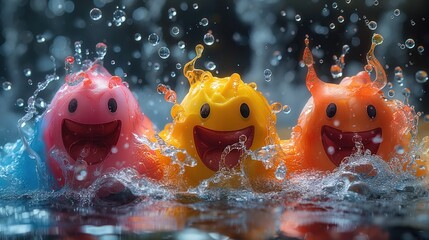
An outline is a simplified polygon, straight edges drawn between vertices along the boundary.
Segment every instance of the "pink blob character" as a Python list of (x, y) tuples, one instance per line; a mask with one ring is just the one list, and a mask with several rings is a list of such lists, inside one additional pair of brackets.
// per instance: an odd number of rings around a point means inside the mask
[(96, 179), (104, 174), (125, 168), (133, 168), (140, 174), (159, 180), (162, 176), (162, 172), (152, 150), (137, 140), (137, 136), (153, 139), (154, 135), (153, 125), (149, 118), (142, 113), (138, 104), (130, 90), (125, 86), (120, 77), (111, 75), (105, 68), (96, 61), (88, 70), (75, 73), (66, 76), (65, 83), (56, 94), (44, 115), (42, 121), (43, 137), (45, 147), (47, 166), (51, 171), (56, 182), (59, 187), (66, 185), (76, 189), (89, 186)]

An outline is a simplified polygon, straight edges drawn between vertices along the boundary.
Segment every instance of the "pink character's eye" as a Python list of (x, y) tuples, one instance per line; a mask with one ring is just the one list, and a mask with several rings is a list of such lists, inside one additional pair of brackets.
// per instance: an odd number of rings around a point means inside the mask
[(116, 112), (117, 108), (117, 103), (115, 99), (114, 98), (110, 98), (108, 101), (108, 107), (109, 111), (113, 113)]
[(78, 104), (77, 100), (74, 98), (71, 100), (70, 101), (68, 106), (68, 110), (70, 113), (74, 113), (77, 110)]
[(368, 105), (367, 108), (367, 113), (369, 117), (369, 118), (374, 119), (376, 116), (376, 108), (372, 105)]
[(335, 116), (337, 109), (337, 108), (336, 104), (332, 103), (330, 103), (327, 107), (326, 112), (326, 116), (327, 114), (328, 118), (333, 118)]

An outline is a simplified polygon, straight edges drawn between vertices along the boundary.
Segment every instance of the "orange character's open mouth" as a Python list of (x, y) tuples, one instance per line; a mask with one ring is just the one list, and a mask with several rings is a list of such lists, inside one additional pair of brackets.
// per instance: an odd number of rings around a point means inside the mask
[(343, 159), (349, 156), (356, 151), (356, 147), (355, 139), (357, 135), (363, 145), (363, 148), (370, 150), (372, 154), (376, 154), (379, 148), (381, 142), (382, 132), (382, 128), (377, 128), (372, 130), (359, 132), (345, 132), (325, 125), (322, 128), (322, 140), (323, 146), (327, 155), (332, 162), (337, 166), (339, 166)]
[[(194, 140), (196, 149), (199, 156), (202, 161), (210, 170), (214, 171), (218, 171), (220, 167), (220, 163), (222, 154), (224, 150), (227, 146), (232, 145), (239, 142), (240, 136), (246, 136), (246, 140), (244, 143), (245, 148), (248, 149), (251, 147), (253, 141), (254, 135), (254, 126), (250, 126), (239, 130), (233, 131), (218, 131), (212, 130), (199, 126), (195, 126), (193, 130)], [(233, 149), (224, 158), (226, 167), (232, 168), (238, 165), (240, 158), (243, 153), (243, 149)]]
[(112, 148), (117, 144), (120, 135), (121, 127), (121, 120), (116, 120), (111, 122), (99, 124), (85, 124), (72, 121), (73, 120), (64, 119), (62, 126), (62, 137), (65, 148), (67, 152), (75, 161), (78, 159), (82, 159), (86, 161), (88, 165), (93, 165), (102, 162), (110, 153)]

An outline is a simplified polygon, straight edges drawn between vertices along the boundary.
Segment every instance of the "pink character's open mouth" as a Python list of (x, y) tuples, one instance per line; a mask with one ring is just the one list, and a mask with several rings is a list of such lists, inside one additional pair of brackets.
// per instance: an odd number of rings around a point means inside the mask
[(88, 165), (92, 165), (97, 164), (105, 160), (106, 157), (111, 153), (112, 147), (116, 146), (120, 135), (121, 127), (121, 120), (116, 120), (111, 122), (99, 124), (85, 124), (72, 121), (73, 120), (64, 119), (62, 125), (62, 137), (65, 148), (67, 152), (75, 161), (78, 159), (82, 159), (86, 161)]
[(364, 149), (370, 150), (372, 154), (376, 154), (379, 148), (381, 141), (382, 133), (382, 129), (378, 128), (367, 131), (357, 132), (344, 132), (338, 129), (324, 125), (322, 128), (322, 142), (326, 153), (330, 160), (337, 166), (339, 166), (344, 158), (349, 156), (356, 151), (356, 144), (354, 138), (358, 135), (361, 140)]
[[(220, 167), (220, 163), (222, 154), (224, 150), (227, 146), (232, 145), (239, 142), (240, 136), (246, 136), (246, 140), (244, 143), (245, 148), (248, 149), (250, 148), (253, 142), (254, 134), (254, 126), (250, 126), (239, 130), (231, 131), (217, 131), (209, 129), (199, 126), (195, 126), (193, 130), (194, 140), (195, 146), (198, 154), (203, 163), (212, 171), (218, 171)], [(234, 149), (225, 156), (225, 167), (232, 168), (238, 165), (240, 158), (244, 150)]]

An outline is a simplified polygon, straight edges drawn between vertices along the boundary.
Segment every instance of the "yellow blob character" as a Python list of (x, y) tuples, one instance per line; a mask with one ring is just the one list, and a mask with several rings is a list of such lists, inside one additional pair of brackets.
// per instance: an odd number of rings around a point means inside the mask
[[(278, 164), (276, 159), (272, 167), (267, 167), (260, 161), (252, 160), (247, 150), (257, 150), (267, 145), (277, 144), (279, 139), (274, 127), (276, 119), (269, 104), (265, 98), (256, 88), (256, 83), (245, 84), (241, 79), (239, 74), (234, 73), (230, 77), (220, 78), (215, 77), (209, 72), (194, 68), (196, 60), (201, 57), (203, 46), (199, 44), (196, 48), (197, 56), (184, 67), (184, 73), (190, 84), (190, 90), (181, 103), (173, 106), (171, 113), (174, 122), (167, 125), (159, 135), (165, 142), (179, 149), (183, 149), (198, 162), (195, 167), (186, 167), (183, 176), (179, 176), (188, 188), (196, 186), (206, 179), (211, 177), (220, 170), (238, 170), (243, 169), (244, 175), (248, 177), (253, 187), (260, 186), (266, 179), (275, 179), (274, 172)], [(229, 186), (237, 185), (239, 179), (231, 179)]]

